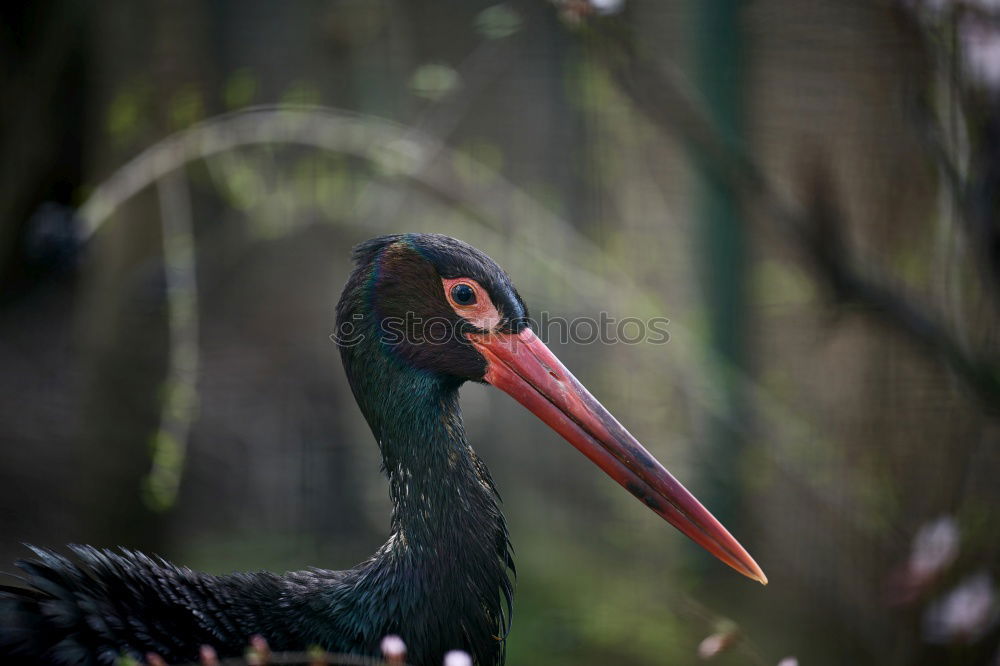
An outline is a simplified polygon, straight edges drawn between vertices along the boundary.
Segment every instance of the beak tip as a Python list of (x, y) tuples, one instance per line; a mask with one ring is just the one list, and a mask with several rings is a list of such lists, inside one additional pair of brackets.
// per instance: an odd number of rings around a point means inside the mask
[(749, 578), (758, 582), (763, 586), (767, 586), (769, 581), (767, 577), (759, 566), (754, 561), (754, 565), (748, 572), (743, 573)]

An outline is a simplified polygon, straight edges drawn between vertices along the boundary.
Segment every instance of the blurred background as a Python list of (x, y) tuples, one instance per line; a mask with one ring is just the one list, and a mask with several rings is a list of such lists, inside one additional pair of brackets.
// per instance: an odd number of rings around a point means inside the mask
[(509, 664), (832, 664), (1000, 664), (1000, 9), (994, 1), (586, 0), (312, 0), (294, 3), (218, 0), (48, 0), (7, 6), (0, 26), (0, 569), (28, 553), (21, 543), (57, 547), (73, 542), (140, 548), (204, 570), (346, 568), (368, 556), (387, 537), (389, 505), (376, 447), (349, 392), (330, 333), (352, 245), (381, 233), (442, 232), (475, 244), (508, 270), (534, 315), (670, 318), (668, 344), (550, 344), (583, 383), (733, 531), (771, 578), (766, 589), (739, 577), (672, 530), (504, 394), (475, 384), (462, 390), (468, 432), (503, 494), (519, 569)]

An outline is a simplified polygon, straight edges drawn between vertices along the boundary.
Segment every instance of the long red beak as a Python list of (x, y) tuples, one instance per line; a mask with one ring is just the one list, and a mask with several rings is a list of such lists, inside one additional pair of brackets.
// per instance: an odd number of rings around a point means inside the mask
[(469, 335), (470, 341), (488, 361), (485, 381), (505, 391), (566, 439), (622, 486), (671, 524), (722, 561), (744, 575), (767, 585), (767, 579), (760, 567), (728, 531), (592, 396), (529, 328), (518, 334)]

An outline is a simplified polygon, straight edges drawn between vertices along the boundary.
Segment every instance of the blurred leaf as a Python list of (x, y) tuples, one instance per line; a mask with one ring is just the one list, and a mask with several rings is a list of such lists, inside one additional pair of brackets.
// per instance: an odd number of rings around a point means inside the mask
[(414, 94), (427, 99), (434, 100), (440, 99), (460, 85), (459, 73), (449, 65), (437, 63), (439, 64), (426, 64), (417, 68), (410, 80), (409, 85)]
[(256, 96), (258, 85), (257, 81), (250, 69), (244, 68), (238, 70), (231, 75), (225, 83), (224, 98), (227, 108), (233, 109), (250, 105)]
[(522, 26), (521, 16), (507, 4), (503, 3), (488, 8), (479, 13), (475, 21), (476, 30), (485, 37), (491, 39), (505, 38), (517, 32)]
[(261, 175), (247, 159), (227, 161), (225, 167), (219, 170), (222, 181), (222, 191), (230, 205), (239, 210), (246, 211), (251, 209), (258, 205), (265, 193), (265, 184)]
[(125, 144), (134, 139), (140, 133), (148, 101), (149, 92), (147, 87), (139, 85), (127, 87), (116, 94), (109, 106), (107, 114), (107, 129), (114, 143), (121, 145)]
[(169, 104), (169, 116), (172, 129), (180, 129), (192, 125), (204, 116), (204, 106), (201, 94), (193, 85), (181, 87), (171, 98)]

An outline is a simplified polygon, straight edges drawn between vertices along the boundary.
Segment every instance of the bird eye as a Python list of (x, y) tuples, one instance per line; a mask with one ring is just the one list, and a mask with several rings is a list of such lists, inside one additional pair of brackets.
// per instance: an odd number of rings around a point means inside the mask
[(476, 303), (476, 293), (470, 285), (464, 283), (460, 283), (451, 288), (451, 295), (456, 304), (463, 305), (472, 305)]

